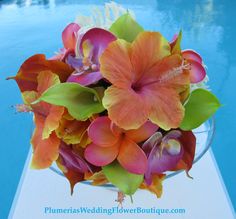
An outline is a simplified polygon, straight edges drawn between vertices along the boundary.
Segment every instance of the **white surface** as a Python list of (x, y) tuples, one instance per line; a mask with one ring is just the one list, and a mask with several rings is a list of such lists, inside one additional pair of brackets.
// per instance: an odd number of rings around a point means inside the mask
[(222, 183), (221, 178), (218, 174), (218, 169), (212, 156), (211, 152), (207, 152), (201, 160), (192, 167), (191, 174), (194, 178), (194, 181), (188, 178), (182, 173), (172, 178), (168, 179), (164, 182), (164, 190), (162, 198), (158, 199), (152, 194), (146, 191), (140, 190), (133, 197), (135, 203), (131, 203), (128, 196), (122, 206), (125, 208), (134, 208), (138, 207), (149, 208), (153, 207), (160, 208), (185, 208), (185, 214), (166, 214), (161, 216), (154, 214), (115, 214), (111, 215), (103, 214), (44, 214), (45, 207), (60, 208), (100, 207), (107, 208), (117, 207), (115, 200), (117, 196), (116, 192), (107, 189), (102, 187), (95, 187), (82, 184), (77, 185), (74, 190), (74, 195), (70, 197), (70, 192), (69, 185), (66, 179), (56, 174), (50, 170), (41, 170), (43, 171), (32, 170), (28, 168), (28, 161), (26, 167), (25, 174), (20, 185), (10, 214), (8, 219), (54, 219), (58, 218), (62, 219), (66, 218), (71, 219), (75, 218), (90, 219), (94, 218), (99, 219), (113, 218), (113, 219), (143, 218), (147, 219), (152, 218), (173, 218), (196, 219), (234, 219), (232, 209), (226, 192)]

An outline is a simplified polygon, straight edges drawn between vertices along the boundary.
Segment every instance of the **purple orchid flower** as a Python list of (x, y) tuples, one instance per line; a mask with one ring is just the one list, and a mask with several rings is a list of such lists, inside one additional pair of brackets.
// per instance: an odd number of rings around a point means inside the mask
[(92, 28), (83, 35), (78, 46), (78, 50), (81, 57), (74, 57), (73, 55), (69, 54), (66, 62), (75, 69), (75, 72), (68, 78), (67, 82), (73, 82), (78, 83), (84, 86), (87, 86), (95, 83), (102, 79), (102, 76), (99, 69), (100, 69), (99, 58), (102, 53), (108, 45), (117, 38), (110, 32), (100, 28)]
[(182, 169), (188, 171), (191, 169), (194, 158), (195, 151), (196, 141), (194, 134), (190, 131), (172, 130), (163, 136), (159, 131), (152, 136), (144, 143), (142, 147), (146, 154), (148, 158), (148, 166), (147, 170), (145, 174), (145, 181), (149, 186), (152, 182), (152, 174), (162, 174), (167, 171), (174, 171)]

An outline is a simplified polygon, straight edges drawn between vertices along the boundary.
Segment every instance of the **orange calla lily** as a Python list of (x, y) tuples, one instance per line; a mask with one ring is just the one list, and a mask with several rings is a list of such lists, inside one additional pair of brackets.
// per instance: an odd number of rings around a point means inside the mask
[(58, 76), (61, 82), (63, 82), (67, 80), (67, 79), (73, 71), (73, 70), (70, 66), (63, 62), (58, 60), (47, 60), (44, 54), (37, 54), (33, 56), (32, 56), (25, 61), (21, 66), (16, 76), (7, 78), (8, 79), (14, 79), (17, 83), (21, 92), (28, 91), (37, 90), (37, 84), (38, 86), (37, 78), (41, 71), (50, 71)]
[(79, 182), (84, 180), (85, 176), (85, 175), (89, 175), (93, 172), (91, 167), (90, 166), (77, 151), (73, 150), (73, 148), (67, 145), (63, 142), (61, 142), (59, 152), (59, 156), (56, 162), (58, 166), (61, 170), (67, 179), (69, 180), (71, 188), (71, 194), (73, 194), (73, 190), (75, 185)]
[(162, 128), (166, 130), (179, 127), (184, 115), (184, 108), (181, 102), (179, 94), (187, 89), (190, 83), (189, 73), (185, 66), (181, 55), (175, 54), (171, 55), (171, 50), (168, 42), (159, 32), (141, 32), (132, 44), (120, 39), (109, 44), (100, 58), (101, 70), (102, 76), (113, 84), (105, 92), (103, 100), (103, 104), (108, 111), (108, 116), (115, 124), (124, 129), (136, 129), (143, 125), (149, 119)]

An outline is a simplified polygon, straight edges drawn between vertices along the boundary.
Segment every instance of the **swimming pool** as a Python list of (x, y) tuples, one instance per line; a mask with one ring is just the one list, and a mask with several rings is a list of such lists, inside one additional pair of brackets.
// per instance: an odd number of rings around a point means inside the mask
[[(0, 0), (0, 70), (1, 74), (0, 81), (1, 90), (0, 97), (2, 101), (0, 109), (1, 115), (0, 125), (1, 129), (0, 134), (1, 138), (0, 157), (2, 162), (1, 166), (0, 195), (0, 218), (6, 218), (12, 201), (29, 147), (29, 141), (31, 125), (31, 116), (26, 114), (16, 114), (11, 106), (22, 101), (16, 84), (12, 81), (6, 81), (5, 78), (10, 75), (14, 75), (23, 61), (34, 53), (44, 53), (49, 57), (61, 47), (61, 41), (60, 34), (66, 24), (74, 20), (75, 16), (80, 13), (89, 14), (90, 8), (96, 5), (102, 6), (106, 1), (91, 0), (87, 1), (83, 0), (77, 1), (48, 0), (4, 1)], [(171, 0), (159, 1), (149, 0), (145, 1), (135, 0), (116, 1), (135, 11), (138, 22), (147, 29), (161, 31), (168, 39), (172, 38), (173, 33), (178, 32), (182, 28), (184, 37), (183, 48), (191, 47), (199, 52), (207, 65), (211, 89), (220, 99), (224, 106), (219, 111), (216, 116), (217, 129), (212, 147), (217, 161), (234, 206), (236, 206), (236, 190), (235, 186), (236, 180), (235, 172), (236, 162), (234, 157), (236, 153), (235, 141), (236, 131), (236, 105), (235, 101), (236, 61), (234, 39), (236, 32), (233, 26), (236, 22), (235, 14), (236, 2), (232, 1), (206, 0), (193, 1), (183, 0)]]

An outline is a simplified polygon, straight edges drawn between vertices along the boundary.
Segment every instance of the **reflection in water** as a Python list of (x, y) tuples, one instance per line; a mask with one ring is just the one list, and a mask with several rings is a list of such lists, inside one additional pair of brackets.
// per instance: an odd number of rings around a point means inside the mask
[(14, 6), (23, 7), (27, 7), (33, 5), (43, 5), (48, 6), (50, 1), (52, 0), (2, 0), (2, 1), (0, 0), (0, 7), (4, 5), (12, 6), (16, 5)]
[[(166, 36), (170, 39), (173, 34), (173, 30), (177, 33), (181, 28), (183, 31), (183, 40), (182, 42), (183, 48), (192, 48), (198, 51), (202, 55), (204, 60), (208, 67), (208, 72), (210, 79), (210, 85), (213, 90), (218, 92), (221, 88), (223, 83), (228, 74), (226, 70), (229, 61), (224, 47), (222, 47), (223, 38), (225, 33), (224, 26), (220, 23), (218, 18), (222, 16), (222, 5), (218, 3), (217, 5), (214, 0), (208, 0), (200, 1), (196, 4), (193, 4), (188, 1), (175, 0), (175, 5), (172, 0), (167, 0), (164, 5), (160, 3), (163, 1), (158, 1), (156, 8), (153, 12), (158, 19), (157, 20), (154, 25), (158, 26), (158, 30), (164, 31), (167, 35)], [(179, 7), (176, 7), (177, 3)]]
[[(42, 5), (47, 7), (53, 5), (77, 5), (81, 4), (88, 5), (101, 5), (107, 2), (113, 2), (109, 0), (0, 0), (0, 8), (5, 5), (13, 7), (15, 6), (20, 7), (26, 7), (38, 5)], [(151, 5), (153, 6), (155, 4), (156, 0), (149, 0), (145, 1), (141, 0), (116, 0), (118, 1), (113, 1), (121, 4), (128, 4), (130, 3), (132, 5)]]

